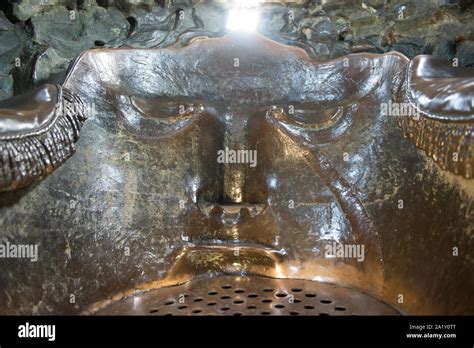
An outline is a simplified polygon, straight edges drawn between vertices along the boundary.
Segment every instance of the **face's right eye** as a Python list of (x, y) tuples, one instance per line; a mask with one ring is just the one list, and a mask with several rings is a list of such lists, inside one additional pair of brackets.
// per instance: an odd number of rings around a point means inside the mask
[(309, 102), (297, 102), (284, 105), (276, 105), (267, 110), (267, 116), (272, 122), (276, 122), (291, 131), (302, 134), (309, 141), (315, 144), (329, 144), (346, 133), (353, 123), (352, 121), (354, 113), (356, 113), (359, 107), (358, 103), (347, 103), (336, 105), (333, 103)]
[(344, 107), (341, 106), (329, 108), (323, 108), (319, 107), (317, 108), (313, 105), (303, 105), (291, 105), (284, 107), (279, 106), (273, 107), (270, 111), (272, 117), (279, 121), (299, 129), (310, 131), (321, 131), (326, 130), (336, 125), (340, 121), (344, 114)]

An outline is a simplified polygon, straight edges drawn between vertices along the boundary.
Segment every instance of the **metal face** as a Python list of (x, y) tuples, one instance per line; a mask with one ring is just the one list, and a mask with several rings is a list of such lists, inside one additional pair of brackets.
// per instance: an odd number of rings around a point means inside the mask
[[(119, 299), (139, 289), (148, 290), (187, 282), (198, 276), (231, 274), (260, 276), (312, 280), (357, 288), (405, 311), (418, 314), (474, 312), (472, 273), (474, 265), (470, 258), (452, 256), (453, 246), (473, 247), (472, 182), (440, 169), (401, 134), (396, 117), (382, 115), (383, 104), (403, 98), (408, 59), (400, 54), (357, 54), (322, 63), (311, 60), (303, 50), (278, 44), (259, 35), (234, 33), (217, 39), (198, 39), (181, 49), (100, 49), (83, 52), (70, 71), (63, 86), (81, 98), (89, 112), (74, 156), (43, 182), (27, 190), (0, 195), (1, 221), (8, 237), (35, 238), (43, 247), (45, 264), (18, 265), (12, 261), (0, 276), (0, 308), (6, 313), (31, 311), (31, 303), (37, 303), (36, 312), (79, 313), (112, 299)], [(43, 284), (43, 298), (32, 290), (20, 291), (17, 284)], [(62, 298), (73, 292), (84, 303), (73, 308)], [(61, 283), (62, 291), (49, 291)], [(403, 303), (398, 301), (400, 293), (406, 294)]]

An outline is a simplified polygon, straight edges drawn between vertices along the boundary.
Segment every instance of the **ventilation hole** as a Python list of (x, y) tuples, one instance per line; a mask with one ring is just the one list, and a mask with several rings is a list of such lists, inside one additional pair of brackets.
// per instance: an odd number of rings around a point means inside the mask
[(137, 25), (137, 21), (134, 17), (131, 16), (126, 18), (126, 19), (129, 23), (129, 31), (127, 35), (127, 37), (133, 36), (132, 35), (135, 31)]
[(226, 284), (228, 285), (222, 285), (221, 288), (224, 289), (231, 289), (232, 287), (233, 286)]
[(299, 312), (298, 312), (293, 311), (289, 313), (291, 315), (296, 316), (294, 315), (299, 315)]
[(329, 316), (329, 314), (327, 313), (322, 312), (324, 313), (319, 313), (319, 316)]
[(232, 314), (234, 315), (232, 316), (242, 316), (242, 313), (238, 312), (236, 312)]
[(262, 310), (261, 315), (270, 315), (271, 313), (267, 311), (263, 311)]
[(173, 314), (171, 313), (167, 313), (163, 316), (173, 316)]
[(105, 8), (107, 8), (109, 5), (108, 0), (97, 0), (96, 2), (98, 6)]
[(344, 41), (345, 38), (350, 34), (349, 31), (343, 31), (337, 36), (339, 36), (339, 40)]
[[(176, 17), (179, 17), (177, 18), (182, 19), (184, 15), (185, 11), (184, 9), (178, 8), (175, 12)], [(173, 30), (177, 29), (175, 28), (171, 29)]]
[(197, 314), (202, 312), (202, 310), (200, 309), (196, 309), (192, 311), (193, 314)]
[(95, 46), (101, 47), (105, 45), (105, 42), (101, 40), (97, 40), (95, 41), (94, 42)]
[[(240, 277), (227, 277), (209, 279), (204, 280), (196, 279), (196, 287), (187, 285), (174, 288), (165, 288), (157, 297), (153, 296), (147, 297), (143, 307), (144, 313), (152, 316), (169, 314), (178, 315), (188, 314), (197, 315), (232, 315), (237, 312), (247, 315), (261, 315), (261, 312), (267, 312), (271, 315), (296, 315), (292, 311), (301, 315), (328, 315), (355, 314), (346, 299), (351, 299), (351, 292), (345, 293), (338, 286), (333, 291), (332, 286), (324, 287), (317, 284), (310, 286), (306, 282), (292, 281), (287, 283), (283, 281), (273, 282), (262, 278), (261, 283), (256, 282), (247, 287), (247, 281), (243, 282)], [(179, 296), (186, 297), (185, 302), (179, 300)], [(129, 301), (130, 308), (133, 308), (133, 302)], [(221, 287), (230, 288), (230, 290), (222, 290)], [(198, 309), (197, 313), (192, 311)]]
[(210, 296), (216, 295), (219, 293), (215, 291), (211, 291), (207, 293), (209, 294), (207, 295), (212, 295)]

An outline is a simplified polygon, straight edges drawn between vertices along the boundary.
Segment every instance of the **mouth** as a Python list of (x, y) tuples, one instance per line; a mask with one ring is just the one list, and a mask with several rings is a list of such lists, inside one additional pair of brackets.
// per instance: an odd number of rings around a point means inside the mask
[(259, 203), (216, 203), (203, 201), (197, 204), (201, 222), (198, 228), (194, 228), (188, 232), (189, 242), (196, 244), (246, 244), (251, 244), (272, 247), (277, 246), (278, 225), (273, 213), (267, 204)]

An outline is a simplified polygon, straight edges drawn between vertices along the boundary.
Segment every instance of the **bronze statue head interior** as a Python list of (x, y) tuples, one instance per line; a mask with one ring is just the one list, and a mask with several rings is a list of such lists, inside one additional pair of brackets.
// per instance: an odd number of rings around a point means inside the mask
[[(180, 311), (178, 295), (194, 291), (209, 297), (213, 287), (259, 291), (268, 286), (273, 290), (273, 303), (265, 304), (272, 313), (288, 314), (300, 304), (273, 306), (276, 300), (299, 296), (297, 290), (318, 292), (318, 311), (330, 314), (473, 314), (473, 196), (474, 134), (473, 73), (423, 55), (411, 61), (400, 53), (354, 54), (327, 61), (314, 61), (300, 48), (283, 45), (255, 33), (231, 33), (219, 38), (197, 38), (182, 48), (148, 49), (99, 49), (84, 51), (72, 65), (62, 86), (48, 85), (34, 94), (0, 102), (0, 189), (1, 241), (39, 245), (38, 261), (6, 259), (0, 264), (0, 311), (4, 313), (97, 313), (101, 314), (154, 313), (233, 313), (258, 314), (267, 310), (238, 306), (251, 300), (213, 308), (192, 301)], [(66, 300), (72, 293), (82, 300), (72, 304)], [(311, 306), (299, 308), (300, 313), (311, 314)]]

